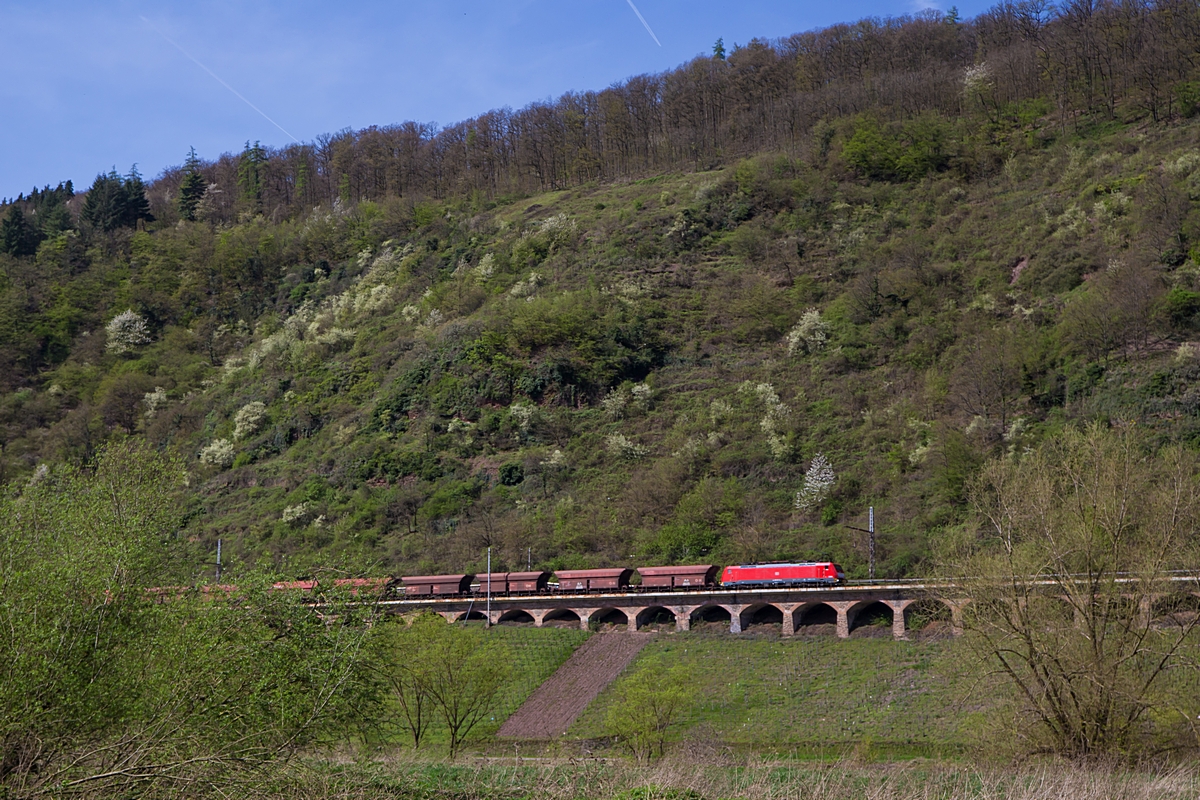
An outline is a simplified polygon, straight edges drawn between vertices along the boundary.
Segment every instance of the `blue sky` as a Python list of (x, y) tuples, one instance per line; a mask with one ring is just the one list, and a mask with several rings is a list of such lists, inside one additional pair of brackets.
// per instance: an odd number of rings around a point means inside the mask
[[(928, 0), (845, 0), (839, 3), (775, 0), (633, 0), (662, 45), (656, 44), (625, 0), (395, 0), (391, 2), (290, 0), (162, 2), (54, 0), (0, 1), (0, 53), (9, 68), (0, 90), (0, 197), (12, 197), (35, 186), (72, 178), (81, 190), (100, 172), (115, 166), (122, 174), (135, 162), (147, 178), (183, 160), (190, 145), (205, 159), (239, 149), (248, 140), (276, 146), (343, 129), (415, 120), (448, 124), (498, 106), (518, 107), (572, 90), (599, 89), (635, 74), (663, 71), (708, 50), (719, 36), (730, 46), (758, 36), (772, 38), (864, 16), (897, 16), (934, 4)], [(259, 114), (178, 49), (182, 48), (260, 110)], [(991, 3), (958, 2), (962, 15), (976, 15)]]

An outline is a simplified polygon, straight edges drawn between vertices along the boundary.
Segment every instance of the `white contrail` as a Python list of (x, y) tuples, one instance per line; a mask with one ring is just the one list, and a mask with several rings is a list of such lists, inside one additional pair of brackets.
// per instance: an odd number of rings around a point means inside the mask
[(251, 102), (178, 44), (160, 31), (146, 17), (139, 17), (165, 40), (176, 48), (190, 60), (206, 72), (223, 86), (298, 144), (302, 144), (300, 141)]
[(663, 46), (647, 22), (635, 5), (632, 0), (627, 0), (630, 7), (635, 13), (649, 34), (659, 47)]

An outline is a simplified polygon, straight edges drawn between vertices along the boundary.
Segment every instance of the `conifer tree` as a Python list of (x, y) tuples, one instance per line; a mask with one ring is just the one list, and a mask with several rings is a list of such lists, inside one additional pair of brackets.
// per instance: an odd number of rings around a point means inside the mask
[(184, 165), (186, 173), (181, 183), (177, 203), (177, 207), (180, 215), (184, 220), (194, 221), (196, 216), (196, 210), (207, 188), (207, 183), (200, 172), (200, 162), (194, 149), (191, 147), (187, 160)]
[(14, 204), (11, 208), (8, 215), (0, 225), (0, 250), (14, 256), (25, 256), (34, 254), (41, 239), (40, 233), (36, 227), (27, 220), (21, 206)]
[(109, 231), (122, 227), (134, 227), (139, 219), (153, 220), (145, 194), (145, 186), (135, 165), (124, 179), (113, 169), (106, 175), (98, 175), (88, 192), (81, 214), (81, 219), (95, 229)]
[(124, 194), (123, 181), (113, 168), (107, 175), (102, 174), (97, 176), (88, 192), (81, 213), (81, 219), (93, 228), (104, 231), (111, 231), (121, 226), (122, 213), (124, 204)]
[(238, 168), (238, 183), (242, 198), (256, 211), (261, 209), (263, 187), (261, 169), (266, 161), (266, 153), (257, 140), (252, 147), (248, 140), (240, 157)]
[(122, 226), (134, 227), (139, 220), (153, 221), (154, 218), (150, 211), (149, 203), (145, 195), (145, 185), (134, 163), (123, 184), (123, 202)]

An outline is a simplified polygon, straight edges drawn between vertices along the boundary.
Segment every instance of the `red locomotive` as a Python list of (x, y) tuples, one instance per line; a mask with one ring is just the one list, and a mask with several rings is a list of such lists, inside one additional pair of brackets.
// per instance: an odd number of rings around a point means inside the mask
[(835, 585), (845, 579), (845, 574), (841, 567), (832, 562), (803, 562), (799, 563), (778, 563), (732, 566), (726, 567), (721, 578), (721, 586), (731, 588), (760, 588), (820, 585)]

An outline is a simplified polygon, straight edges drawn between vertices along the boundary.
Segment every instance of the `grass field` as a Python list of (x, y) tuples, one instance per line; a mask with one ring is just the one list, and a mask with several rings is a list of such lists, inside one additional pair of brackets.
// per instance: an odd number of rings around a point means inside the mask
[(688, 666), (694, 682), (694, 697), (672, 739), (718, 743), (735, 752), (765, 750), (805, 757), (832, 758), (851, 751), (882, 758), (956, 755), (972, 743), (982, 709), (996, 690), (959, 669), (961, 651), (955, 641), (896, 642), (890, 636), (839, 640), (831, 636), (783, 638), (750, 634), (738, 636), (700, 631), (662, 636), (651, 642), (629, 669), (600, 696), (568, 731), (568, 738), (589, 739), (604, 736), (604, 714), (627, 680), (641, 667), (656, 659)]
[[(512, 655), (512, 675), (498, 693), (491, 718), (480, 724), (472, 734), (478, 741), (487, 741), (507, 717), (514, 712), (537, 687), (551, 675), (590, 634), (585, 631), (563, 628), (536, 628), (496, 626), (489, 630), (471, 625), (475, 633), (502, 642)], [(435, 719), (425, 741), (439, 752), (447, 736), (443, 725)], [(407, 744), (409, 740), (405, 734), (395, 733), (385, 738), (388, 743)]]
[(495, 626), (484, 634), (500, 639), (511, 652), (513, 659), (513, 674), (498, 696), (495, 717), (479, 733), (492, 734), (505, 719), (517, 709), (533, 691), (552, 674), (589, 635), (586, 631), (561, 628), (548, 628), (540, 629), (516, 627)]
[(716, 800), (738, 798), (749, 800), (861, 800), (1062, 800), (1193, 800), (1200, 791), (1200, 778), (1194, 768), (1134, 771), (1082, 768), (1059, 763), (1034, 764), (1003, 770), (921, 762), (868, 766), (846, 761), (794, 766), (751, 760), (735, 765), (712, 765), (690, 758), (671, 758), (648, 766), (618, 760), (568, 759), (533, 762), (509, 759), (486, 761), (476, 760), (450, 764), (406, 759), (337, 765), (321, 762), (279, 777), (278, 797), (350, 800), (385, 797), (418, 800), (593, 800)]

